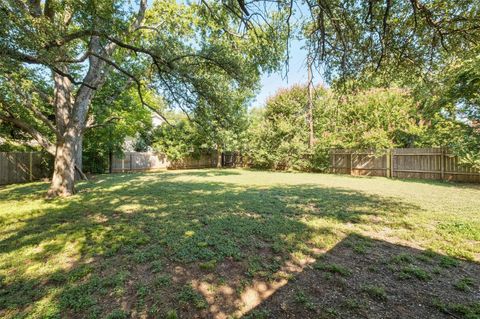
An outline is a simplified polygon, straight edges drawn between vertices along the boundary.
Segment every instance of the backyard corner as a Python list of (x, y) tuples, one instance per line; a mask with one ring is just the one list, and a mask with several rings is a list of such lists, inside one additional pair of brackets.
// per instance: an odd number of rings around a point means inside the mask
[(480, 314), (480, 189), (479, 185), (303, 173), (285, 173), (239, 169), (199, 170), (102, 175), (78, 184), (78, 193), (66, 199), (44, 199), (48, 184), (41, 182), (0, 187), (0, 317), (5, 318), (293, 318), (383, 318), (388, 317), (457, 318), (478, 318)]

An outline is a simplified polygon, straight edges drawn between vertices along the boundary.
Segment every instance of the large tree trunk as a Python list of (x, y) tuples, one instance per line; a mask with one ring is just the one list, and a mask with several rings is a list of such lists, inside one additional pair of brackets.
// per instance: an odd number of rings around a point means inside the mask
[[(50, 188), (47, 194), (50, 198), (58, 196), (68, 196), (74, 194), (75, 166), (75, 137), (73, 132), (68, 132), (72, 113), (72, 93), (73, 87), (71, 81), (66, 77), (54, 73), (55, 90), (54, 95), (56, 125), (58, 129), (54, 165), (54, 171)], [(67, 72), (67, 67), (61, 66), (62, 71)]]
[[(92, 56), (89, 58), (90, 64), (89, 69), (84, 80), (90, 86), (82, 85), (78, 90), (75, 97), (72, 99), (72, 85), (68, 78), (57, 75), (54, 76), (55, 86), (55, 99), (57, 127), (59, 132), (55, 157), (54, 172), (50, 188), (47, 194), (48, 197), (63, 196), (68, 196), (74, 194), (74, 185), (75, 179), (87, 179), (82, 170), (83, 140), (83, 132), (85, 127), (89, 106), (95, 93), (95, 90), (100, 88), (105, 79), (105, 63)], [(92, 40), (98, 50), (99, 40), (96, 38)]]
[(54, 164), (54, 171), (50, 188), (47, 194), (50, 198), (58, 196), (69, 196), (74, 194), (75, 170), (75, 136), (67, 136), (67, 137), (58, 142), (57, 142), (55, 159)]
[[(55, 91), (56, 122), (58, 131), (54, 170), (51, 186), (48, 192), (48, 197), (63, 196), (68, 196), (74, 194), (74, 185), (75, 179), (87, 179), (82, 170), (83, 136), (90, 104), (97, 90), (101, 88), (105, 80), (107, 72), (107, 66), (106, 62), (90, 54), (89, 59), (89, 68), (82, 84), (76, 92), (75, 97), (73, 97), (73, 87), (71, 82), (67, 77), (54, 73)], [(114, 51), (115, 47), (111, 42), (106, 48), (102, 47), (99, 37), (92, 37), (90, 44), (90, 49), (98, 54), (104, 55), (108, 57)], [(67, 67), (61, 66), (63, 71), (67, 71)], [(146, 4), (143, 0), (142, 7)]]

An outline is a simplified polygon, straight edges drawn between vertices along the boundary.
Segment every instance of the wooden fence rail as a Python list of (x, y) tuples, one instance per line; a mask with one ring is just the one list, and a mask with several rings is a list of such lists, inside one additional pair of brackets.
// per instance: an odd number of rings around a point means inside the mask
[(381, 151), (369, 150), (334, 149), (330, 151), (331, 169), (331, 173), (358, 175), (381, 176), (387, 177), (429, 179), (444, 180), (463, 182), (480, 183), (480, 171), (461, 165), (458, 158), (442, 148), (396, 148), (398, 149), (382, 150)]

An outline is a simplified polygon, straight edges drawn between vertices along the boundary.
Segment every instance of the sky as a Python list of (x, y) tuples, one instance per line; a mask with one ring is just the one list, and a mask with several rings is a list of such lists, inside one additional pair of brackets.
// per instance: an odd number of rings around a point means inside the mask
[[(296, 39), (291, 39), (289, 44), (289, 67), (287, 77), (285, 77), (285, 68), (281, 72), (270, 74), (263, 74), (261, 78), (261, 90), (257, 95), (255, 100), (251, 103), (251, 107), (260, 107), (264, 105), (268, 97), (272, 95), (281, 88), (289, 87), (295, 84), (307, 84), (307, 50), (302, 48), (304, 46), (304, 42)], [(320, 84), (324, 84), (319, 73), (313, 68), (313, 79), (314, 85)]]

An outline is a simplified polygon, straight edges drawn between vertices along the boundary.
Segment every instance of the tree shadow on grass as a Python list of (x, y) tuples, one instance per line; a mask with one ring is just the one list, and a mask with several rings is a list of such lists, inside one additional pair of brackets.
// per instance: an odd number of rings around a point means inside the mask
[(46, 183), (42, 182), (35, 182), (31, 183), (21, 183), (13, 185), (4, 185), (0, 186), (0, 198), (3, 200), (11, 199), (15, 199), (20, 197), (25, 198), (30, 197), (45, 197), (46, 191)]
[(175, 170), (169, 170), (169, 172), (174, 172), (173, 176), (194, 176), (203, 177), (224, 176), (241, 175), (241, 173), (233, 169), (228, 168), (226, 169), (205, 169), (189, 171), (181, 170), (183, 171), (179, 172)]
[(245, 318), (420, 318), (479, 318), (480, 314), (480, 265), (446, 256), (429, 251), (425, 251), (351, 234), (336, 245), (292, 280), (278, 290), (245, 315)]
[[(302, 270), (315, 256), (331, 247), (341, 240), (353, 225), (383, 227), (404, 227), (402, 217), (418, 207), (395, 200), (348, 190), (305, 185), (262, 187), (246, 187), (232, 183), (190, 182), (174, 180), (181, 174), (196, 176), (197, 171), (175, 174), (129, 174), (103, 178), (78, 185), (79, 193), (71, 198), (47, 201), (32, 214), (2, 221), (2, 238), (0, 242), (0, 274), (2, 281), (0, 291), (0, 315), (8, 318), (20, 314), (32, 314), (42, 317), (104, 317), (110, 314), (138, 317), (158, 317), (173, 311), (183, 318), (204, 317), (224, 317), (250, 307), (256, 302), (252, 292), (261, 287), (273, 290), (293, 274)], [(20, 194), (0, 194), (0, 200), (28, 200), (28, 189), (23, 187)], [(39, 192), (36, 183), (31, 191)]]

